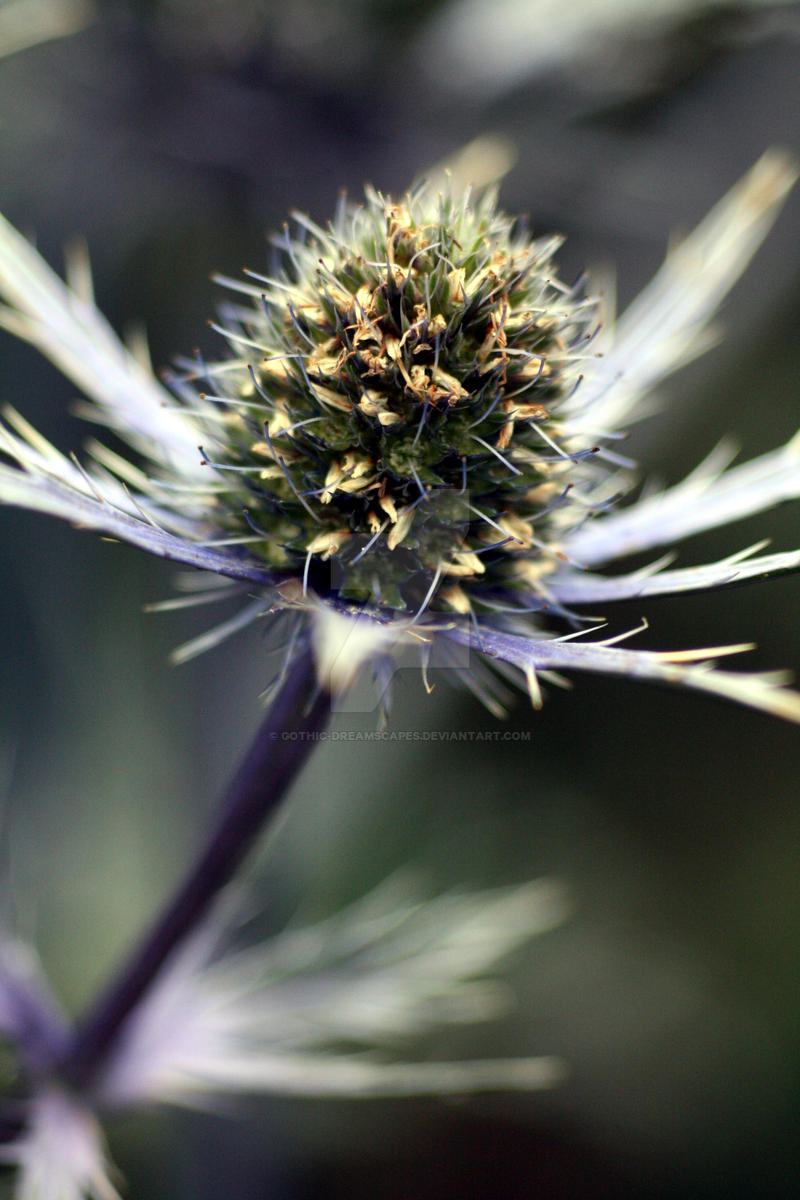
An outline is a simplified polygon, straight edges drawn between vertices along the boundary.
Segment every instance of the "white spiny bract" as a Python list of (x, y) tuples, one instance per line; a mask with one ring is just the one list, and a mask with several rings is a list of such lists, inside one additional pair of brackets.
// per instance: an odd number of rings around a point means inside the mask
[[(16, 1107), (25, 1117), (19, 1139), (0, 1149), (0, 1160), (19, 1166), (15, 1200), (117, 1200), (98, 1120), (103, 1114), (167, 1103), (192, 1107), (213, 1107), (223, 1096), (242, 1093), (354, 1098), (465, 1094), (490, 1090), (535, 1090), (551, 1087), (564, 1077), (564, 1063), (550, 1056), (453, 1061), (409, 1060), (414, 1039), (449, 1025), (493, 1020), (507, 1011), (514, 996), (497, 974), (501, 959), (564, 920), (570, 904), (561, 884), (547, 879), (491, 890), (452, 892), (430, 897), (410, 875), (396, 874), (367, 895), (317, 924), (299, 925), (247, 949), (220, 951), (236, 920), (229, 897), (171, 959), (130, 1018), (88, 1096), (76, 1094), (42, 1072), (33, 1076), (33, 1096)], [(4, 939), (0, 928), (0, 1036), (8, 1034), (22, 1060), (36, 1053), (42, 1040), (41, 1011), (57, 1011), (30, 954)], [(65, 1028), (59, 1015), (53, 1027), (60, 1037)]]
[(26, 1130), (17, 1142), (0, 1148), (0, 1160), (19, 1167), (13, 1200), (121, 1200), (111, 1181), (111, 1172), (100, 1127), (92, 1110), (78, 1097), (55, 1084), (45, 1084), (31, 1101), (26, 1116)]
[(162, 1102), (194, 1105), (227, 1092), (270, 1092), (324, 1096), (383, 1096), (547, 1087), (561, 1077), (564, 1065), (552, 1058), (417, 1063), (406, 1060), (413, 1039), (447, 1025), (493, 1020), (507, 1011), (513, 993), (496, 975), (498, 963), (512, 951), (561, 923), (570, 908), (563, 886), (548, 878), (494, 890), (456, 891), (427, 898), (410, 875), (398, 874), (343, 910), (317, 924), (290, 929), (260, 945), (213, 960), (224, 924), (211, 922), (193, 938), (158, 979), (115, 1046), (96, 1088), (100, 1105), (112, 1108)]
[[(56, 515), (210, 573), (208, 586), (171, 606), (242, 593), (249, 598), (235, 616), (178, 652), (185, 658), (268, 612), (291, 610), (298, 618), (293, 645), (311, 631), (326, 684), (345, 687), (365, 659), (379, 669), (396, 643), (432, 647), (494, 708), (497, 694), (479, 655), (525, 682), (536, 705), (540, 702), (538, 673), (590, 670), (697, 687), (797, 721), (800, 701), (780, 676), (718, 672), (712, 661), (745, 645), (656, 654), (586, 637), (598, 625), (580, 612), (611, 601), (708, 588), (800, 567), (800, 552), (761, 554), (762, 546), (705, 567), (665, 569), (675, 541), (800, 496), (800, 441), (748, 463), (729, 468), (730, 454), (718, 449), (681, 485), (626, 504), (637, 474), (614, 450), (626, 428), (649, 408), (652, 387), (710, 344), (709, 320), (758, 247), (796, 177), (792, 163), (770, 151), (670, 255), (650, 285), (616, 322), (600, 321), (598, 300), (559, 281), (552, 260), (559, 239), (531, 240), (521, 225), (498, 212), (494, 196), (418, 188), (396, 202), (369, 190), (362, 205), (343, 203), (328, 230), (300, 216), (277, 242), (274, 273), (225, 283), (241, 296), (221, 313), (229, 355), (220, 363), (180, 363), (166, 389), (154, 378), (145, 354), (124, 349), (94, 306), (85, 262), (73, 262), (67, 288), (9, 225), (0, 227), (0, 324), (43, 350), (92, 400), (84, 414), (110, 427), (135, 450), (135, 463), (93, 441), (86, 464), (67, 459), (12, 411), (0, 429), (0, 501)], [(651, 547), (669, 553), (650, 567), (607, 577), (594, 570)]]

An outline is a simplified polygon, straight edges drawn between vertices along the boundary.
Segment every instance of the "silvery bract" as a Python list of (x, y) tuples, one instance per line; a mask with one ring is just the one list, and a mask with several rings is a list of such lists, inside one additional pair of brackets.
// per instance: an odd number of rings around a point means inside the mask
[(396, 203), (368, 190), (363, 205), (343, 203), (327, 230), (298, 215), (294, 234), (277, 239), (273, 274), (226, 282), (242, 299), (225, 307), (219, 327), (231, 349), (224, 361), (182, 363), (165, 388), (155, 379), (142, 347), (124, 348), (94, 307), (85, 261), (73, 261), (66, 287), (8, 224), (0, 232), (0, 286), (7, 300), (0, 322), (47, 354), (90, 398), (83, 415), (112, 429), (136, 452), (133, 462), (93, 441), (85, 464), (64, 456), (11, 410), (0, 433), (0, 501), (56, 515), (209, 573), (207, 586), (175, 604), (243, 594), (238, 614), (182, 651), (185, 657), (267, 613), (293, 613), (292, 645), (314, 637), (321, 677), (334, 690), (345, 688), (365, 659), (380, 672), (397, 644), (417, 645), (426, 661), (432, 649), (495, 708), (494, 668), (524, 680), (535, 704), (540, 703), (539, 678), (577, 669), (604, 672), (700, 688), (791, 719), (800, 719), (800, 699), (779, 676), (717, 671), (711, 661), (746, 645), (660, 653), (622, 648), (618, 639), (591, 639), (596, 620), (579, 615), (610, 601), (709, 588), (800, 567), (800, 552), (762, 554), (763, 545), (705, 567), (672, 568), (664, 557), (645, 569), (607, 576), (596, 571), (631, 553), (672, 547), (681, 538), (749, 515), (800, 494), (800, 440), (739, 467), (719, 448), (681, 484), (625, 505), (637, 476), (615, 447), (655, 384), (710, 344), (708, 321), (763, 239), (795, 177), (793, 165), (771, 151), (668, 258), (650, 285), (615, 324), (601, 324), (597, 299), (559, 281), (552, 259), (559, 239), (531, 240), (524, 228), (498, 211), (494, 196), (418, 188)]
[(19, 1109), (24, 1125), (16, 1141), (0, 1150), (0, 1160), (19, 1165), (16, 1200), (113, 1200), (116, 1196), (96, 1114), (163, 1103), (206, 1108), (228, 1093), (277, 1093), (323, 1097), (359, 1097), (460, 1094), (488, 1090), (550, 1088), (563, 1077), (563, 1063), (551, 1057), (413, 1062), (404, 1057), (413, 1038), (442, 1026), (490, 1020), (505, 1012), (513, 998), (508, 987), (492, 976), (503, 956), (561, 922), (568, 908), (563, 888), (550, 879), (486, 891), (458, 891), (430, 898), (410, 876), (396, 875), (365, 897), (318, 924), (292, 928), (254, 948), (219, 955), (219, 941), (230, 933), (232, 914), (221, 909), (172, 958), (131, 1017), (87, 1096), (64, 1086), (42, 1066), (42, 1050), (69, 1037), (69, 1027), (48, 992), (31, 951), (0, 933), (0, 1035), (9, 1037), (34, 1085), (32, 1099)]

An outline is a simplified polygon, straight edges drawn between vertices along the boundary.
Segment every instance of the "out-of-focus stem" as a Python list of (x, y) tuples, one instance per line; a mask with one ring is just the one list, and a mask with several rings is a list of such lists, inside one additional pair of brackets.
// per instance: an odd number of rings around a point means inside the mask
[(319, 684), (310, 649), (293, 662), (245, 758), (225, 794), (217, 821), (186, 877), (115, 979), (82, 1019), (62, 1059), (59, 1071), (73, 1086), (86, 1087), (102, 1067), (104, 1058), (128, 1017), (147, 990), (171, 952), (197, 927), (221, 889), (230, 881), (271, 814), (306, 761), (331, 713), (330, 697)]

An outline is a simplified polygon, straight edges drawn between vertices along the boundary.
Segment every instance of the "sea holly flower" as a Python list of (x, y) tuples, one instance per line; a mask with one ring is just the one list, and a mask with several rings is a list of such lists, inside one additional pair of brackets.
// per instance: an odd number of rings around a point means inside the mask
[(414, 1040), (443, 1027), (498, 1019), (513, 1004), (513, 992), (497, 975), (501, 959), (562, 922), (569, 908), (564, 890), (556, 881), (545, 879), (494, 889), (427, 895), (419, 880), (400, 872), (365, 896), (316, 924), (291, 927), (261, 944), (237, 951), (221, 948), (237, 917), (228, 896), (175, 954), (132, 1015), (88, 1091), (75, 1090), (43, 1068), (42, 1047), (67, 1038), (69, 1028), (49, 994), (30, 951), (0, 934), (0, 1034), (10, 1035), (21, 1058), (39, 1063), (31, 1096), (17, 1103), (19, 1131), (0, 1151), (0, 1160), (19, 1167), (15, 1195), (21, 1200), (119, 1200), (99, 1121), (107, 1114), (163, 1104), (209, 1108), (228, 1095), (265, 1093), (326, 1098), (464, 1094), (490, 1090), (536, 1090), (553, 1086), (564, 1077), (564, 1063), (550, 1056), (452, 1061), (414, 1061), (408, 1056)]
[(558, 900), (530, 889), (370, 911), (215, 962), (213, 901), (232, 877), (329, 716), (329, 692), (345, 689), (364, 661), (385, 678), (397, 646), (419, 646), (425, 666), (434, 651), (496, 708), (495, 674), (522, 680), (538, 705), (540, 676), (557, 681), (564, 670), (592, 670), (690, 686), (800, 721), (800, 699), (779, 677), (718, 671), (712, 661), (743, 646), (661, 653), (625, 649), (582, 612), (609, 601), (711, 587), (800, 567), (800, 551), (765, 555), (760, 547), (699, 568), (674, 568), (663, 558), (648, 568), (610, 576), (598, 572), (628, 554), (660, 547), (800, 495), (800, 441), (734, 468), (718, 449), (683, 484), (627, 504), (635, 468), (619, 454), (618, 441), (656, 384), (709, 343), (709, 320), (765, 235), (796, 175), (782, 154), (767, 154), (667, 261), (652, 283), (614, 326), (603, 322), (592, 290), (562, 284), (553, 265), (559, 239), (535, 239), (497, 209), (494, 195), (418, 188), (396, 202), (369, 190), (362, 205), (342, 204), (327, 230), (302, 217), (278, 240), (272, 274), (225, 282), (236, 294), (216, 326), (228, 343), (227, 358), (183, 363), (159, 384), (142, 347), (124, 348), (94, 307), (86, 261), (73, 257), (65, 286), (11, 227), (0, 224), (0, 324), (44, 351), (87, 395), (83, 413), (129, 444), (132, 459), (92, 441), (85, 463), (61, 454), (13, 410), (0, 428), (0, 501), (56, 515), (206, 573), (207, 583), (167, 606), (239, 597), (236, 615), (178, 652), (186, 658), (265, 614), (285, 616), (289, 649), (273, 703), (194, 864), (124, 968), (74, 1029), (62, 1018), (25, 954), (0, 938), (0, 1030), (12, 1043), (27, 1091), (5, 1156), (21, 1165), (20, 1196), (113, 1197), (97, 1114), (120, 1105), (201, 1101), (217, 1091), (272, 1090), (359, 1095), (545, 1085), (559, 1073), (552, 1060), (425, 1066), (373, 1058), (374, 1048), (447, 1019), (488, 1014), (492, 992), (474, 984), (503, 952), (553, 921)]
[[(0, 236), (1, 323), (41, 349), (90, 399), (83, 415), (110, 428), (136, 452), (132, 461), (94, 441), (84, 463), (65, 457), (11, 410), (0, 435), (0, 501), (52, 514), (209, 573), (208, 586), (170, 604), (246, 596), (236, 615), (180, 652), (185, 658), (271, 611), (293, 616), (292, 646), (313, 637), (321, 676), (334, 690), (346, 686), (365, 659), (382, 671), (395, 645), (418, 644), (426, 662), (433, 648), (492, 706), (499, 691), (480, 659), (524, 681), (535, 704), (540, 703), (539, 679), (585, 669), (703, 689), (791, 719), (800, 719), (800, 699), (779, 676), (718, 671), (713, 661), (745, 645), (663, 653), (627, 649), (615, 638), (591, 636), (598, 620), (581, 615), (611, 601), (714, 587), (800, 567), (800, 551), (764, 554), (762, 546), (696, 569), (667, 566), (676, 541), (800, 495), (800, 440), (739, 467), (719, 448), (679, 486), (627, 503), (637, 472), (619, 453), (619, 440), (660, 380), (710, 344), (709, 320), (763, 239), (796, 176), (793, 165), (770, 151), (669, 257), (650, 285), (614, 324), (604, 323), (590, 288), (565, 286), (553, 265), (559, 238), (535, 239), (497, 208), (495, 196), (416, 188), (397, 202), (368, 189), (363, 204), (342, 203), (327, 229), (302, 216), (276, 240), (273, 272), (222, 282), (235, 293), (217, 325), (229, 352), (218, 362), (185, 361), (160, 384), (140, 347), (123, 348), (94, 306), (85, 263), (72, 261), (66, 287), (8, 224)], [(597, 572), (629, 554), (653, 548), (669, 552), (649, 567), (610, 576)]]

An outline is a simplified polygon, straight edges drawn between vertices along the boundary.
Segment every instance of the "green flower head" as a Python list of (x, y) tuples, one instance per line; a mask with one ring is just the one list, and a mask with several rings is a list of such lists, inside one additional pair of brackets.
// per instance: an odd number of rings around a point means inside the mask
[(436, 579), (431, 608), (464, 612), (503, 592), (529, 592), (532, 579), (551, 570), (560, 557), (552, 536), (578, 465), (585, 476), (597, 469), (584, 461), (600, 448), (582, 448), (572, 457), (561, 445), (560, 409), (579, 381), (579, 366), (596, 320), (595, 303), (559, 281), (552, 260), (560, 239), (531, 240), (522, 225), (497, 211), (494, 195), (433, 195), (422, 186), (397, 204), (370, 190), (363, 205), (342, 204), (327, 232), (298, 216), (296, 233), (276, 241), (282, 261), (275, 277), (251, 284), (228, 283), (253, 297), (253, 306), (228, 308), (225, 328), (236, 358), (207, 371), (223, 385), (227, 412), (224, 458), (212, 465), (231, 472), (225, 527), (249, 537), (249, 549), (282, 575), (304, 578), (314, 591), (416, 611)]

